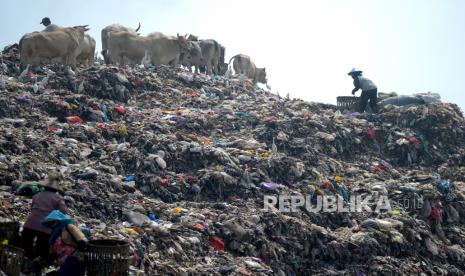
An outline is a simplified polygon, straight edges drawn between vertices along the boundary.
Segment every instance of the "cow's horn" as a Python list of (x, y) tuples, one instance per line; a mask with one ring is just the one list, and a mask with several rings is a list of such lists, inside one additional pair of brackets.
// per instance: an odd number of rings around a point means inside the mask
[(141, 26), (140, 21), (138, 24), (137, 30), (136, 28), (135, 32), (139, 31), (139, 30)]

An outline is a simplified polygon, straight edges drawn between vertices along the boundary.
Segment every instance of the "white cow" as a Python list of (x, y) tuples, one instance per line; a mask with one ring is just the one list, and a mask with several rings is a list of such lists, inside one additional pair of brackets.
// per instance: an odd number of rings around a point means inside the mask
[(136, 29), (134, 29), (117, 24), (113, 24), (106, 27), (101, 31), (102, 47), (101, 55), (104, 57), (105, 63), (109, 64), (110, 60), (108, 52), (108, 44), (110, 33), (115, 32), (128, 32), (129, 34), (138, 35), (138, 33), (137, 33), (140, 28), (140, 22), (138, 26)]

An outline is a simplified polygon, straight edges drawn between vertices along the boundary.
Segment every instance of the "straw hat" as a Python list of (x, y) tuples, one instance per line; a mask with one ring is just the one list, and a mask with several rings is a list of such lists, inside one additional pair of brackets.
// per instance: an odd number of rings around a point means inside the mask
[(47, 180), (42, 186), (52, 189), (53, 189), (60, 192), (64, 192), (63, 187), (63, 182), (64, 178), (62, 174), (60, 172), (54, 171), (49, 171), (48, 175)]

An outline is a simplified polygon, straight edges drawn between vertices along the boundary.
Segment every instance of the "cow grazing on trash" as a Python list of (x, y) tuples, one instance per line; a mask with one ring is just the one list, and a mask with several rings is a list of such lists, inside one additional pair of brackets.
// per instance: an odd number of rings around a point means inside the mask
[(165, 34), (161, 32), (152, 32), (148, 34), (147, 37), (157, 38), (162, 37), (167, 37), (174, 38), (174, 36), (170, 36)]
[[(197, 36), (190, 34), (187, 39), (200, 47), (202, 54), (202, 59), (199, 58), (191, 60), (183, 59), (183, 65), (189, 67), (195, 66), (195, 73), (199, 73), (199, 71), (210, 75), (215, 74), (220, 74), (220, 65), (224, 60), (224, 48), (215, 40), (211, 39), (199, 40)], [(223, 52), (223, 61), (221, 61), (222, 54)]]
[(90, 36), (91, 35), (86, 34), (83, 39), (78, 48), (77, 61), (79, 63), (80, 63), (85, 66), (90, 66), (93, 64), (94, 60), (95, 53), (96, 43), (95, 39)]
[[(78, 51), (76, 59), (77, 62), (82, 64), (85, 66), (89, 66), (93, 64), (94, 60), (96, 42), (94, 38), (92, 38), (89, 34), (85, 34), (84, 38), (80, 44), (77, 51)], [(47, 17), (45, 17), (40, 24), (42, 24), (47, 27), (41, 32), (51, 32), (59, 30), (64, 28), (57, 25), (51, 23), (50, 19)], [(59, 63), (64, 63), (60, 58), (55, 58), (53, 59), (46, 59), (45, 61), (41, 61), (41, 63), (50, 63), (54, 62)], [(22, 39), (21, 37), (20, 44), (23, 39), (30, 34), (25, 34)], [(36, 31), (32, 33), (37, 33)]]
[(20, 59), (22, 64), (38, 65), (49, 62), (60, 62), (66, 65), (74, 66), (76, 63), (76, 59), (79, 53), (78, 49), (85, 36), (85, 32), (89, 30), (86, 25), (84, 26), (79, 26), (64, 28), (51, 32), (36, 32), (24, 35), (20, 42)]
[(108, 52), (111, 60), (116, 63), (123, 64), (127, 63), (134, 64), (138, 64), (147, 55), (149, 56), (151, 63), (157, 66), (164, 64), (174, 66), (180, 64), (181, 58), (194, 59), (201, 55), (201, 50), (194, 45), (193, 43), (188, 41), (182, 36), (173, 37), (164, 35), (160, 33), (157, 35), (139, 36), (126, 32), (114, 32), (109, 35)]
[(266, 71), (265, 68), (257, 68), (256, 66), (251, 60), (249, 56), (241, 54), (239, 54), (234, 56), (230, 59), (229, 64), (234, 60), (233, 65), (234, 70), (236, 74), (244, 75), (248, 78), (253, 80), (254, 84), (258, 82), (265, 84), (267, 83), (266, 75)]
[(134, 35), (140, 35), (136, 32), (138, 32), (141, 26), (139, 22), (138, 28), (134, 29), (117, 24), (113, 24), (106, 27), (101, 31), (102, 49), (101, 53), (104, 58), (106, 64), (108, 64), (111, 62), (109, 58), (108, 49), (108, 42), (110, 34), (110, 33), (115, 32), (127, 32)]

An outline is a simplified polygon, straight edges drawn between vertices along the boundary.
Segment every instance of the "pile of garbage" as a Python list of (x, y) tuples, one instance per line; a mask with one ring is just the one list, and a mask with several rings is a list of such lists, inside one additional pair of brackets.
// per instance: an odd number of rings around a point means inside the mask
[[(77, 224), (90, 228), (94, 239), (105, 238), (127, 240), (131, 245), (131, 269), (133, 274), (162, 275), (279, 275), (337, 274), (358, 275), (415, 274), (445, 274), (460, 275), (465, 272), (465, 120), (458, 106), (447, 103), (412, 104), (403, 106), (387, 104), (376, 114), (342, 113), (335, 106), (284, 98), (255, 86), (248, 80), (192, 74), (180, 68), (163, 67), (149, 68), (96, 65), (87, 69), (73, 69), (57, 66), (20, 69), (17, 46), (10, 46), (2, 52), (0, 86), (0, 218), (24, 222), (29, 212), (31, 197), (19, 194), (24, 184), (41, 184), (50, 168), (58, 168), (65, 177), (66, 201)], [(307, 195), (313, 202), (318, 196), (333, 195), (347, 203), (357, 196), (388, 196), (391, 210), (352, 212), (312, 212), (302, 206), (287, 213), (280, 211), (283, 201), (265, 209), (265, 197)]]

